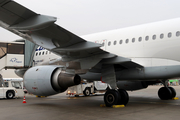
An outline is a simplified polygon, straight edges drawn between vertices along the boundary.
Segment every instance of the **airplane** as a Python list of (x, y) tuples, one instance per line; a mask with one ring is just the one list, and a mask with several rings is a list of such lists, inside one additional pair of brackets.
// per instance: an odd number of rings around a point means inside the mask
[(56, 24), (57, 18), (36, 13), (12, 0), (0, 0), (0, 26), (20, 36), (25, 39), (30, 41), (39, 46), (36, 50), (33, 60), (34, 66), (27, 69), (18, 69), (14, 72), (19, 76), (23, 77), (25, 86), (28, 91), (39, 96), (48, 96), (64, 92), (69, 87), (75, 85), (80, 84), (82, 78), (91, 81), (100, 80), (110, 85), (109, 90), (107, 90), (104, 96), (104, 101), (107, 107), (122, 104), (127, 105), (129, 101), (129, 96), (126, 90), (137, 90), (145, 88), (156, 83), (161, 83), (165, 86), (159, 89), (158, 94), (159, 98), (163, 100), (168, 100), (173, 98), (176, 96), (176, 92), (174, 88), (168, 86), (168, 79), (180, 77), (180, 58), (178, 50), (180, 49), (179, 42), (180, 44), (180, 23), (179, 25), (180, 18), (168, 20), (119, 29), (98, 33), (82, 36), (78, 36), (72, 33)]
[(3, 78), (4, 81), (23, 81), (23, 79), (21, 78)]

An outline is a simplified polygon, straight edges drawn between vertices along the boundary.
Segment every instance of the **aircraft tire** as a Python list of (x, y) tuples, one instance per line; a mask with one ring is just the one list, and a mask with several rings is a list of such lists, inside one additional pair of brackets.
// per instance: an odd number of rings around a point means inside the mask
[(107, 107), (111, 107), (113, 105), (117, 105), (120, 100), (121, 97), (118, 91), (113, 89), (109, 89), (111, 90), (107, 90), (104, 96), (104, 101)]
[(158, 92), (158, 95), (161, 100), (167, 100), (172, 98), (172, 94), (171, 90), (167, 87), (161, 87)]
[(129, 96), (127, 92), (125, 91), (127, 90), (122, 89), (118, 89), (119, 95), (120, 93), (121, 98), (118, 104), (121, 105), (127, 105), (127, 104), (129, 101)]
[(171, 99), (175, 97), (176, 97), (176, 92), (174, 88), (172, 87), (167, 87), (171, 90), (172, 94), (172, 98)]

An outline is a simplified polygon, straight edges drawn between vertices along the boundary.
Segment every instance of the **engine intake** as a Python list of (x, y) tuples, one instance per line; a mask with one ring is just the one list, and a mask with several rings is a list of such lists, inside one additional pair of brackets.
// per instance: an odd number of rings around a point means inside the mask
[(24, 86), (26, 87), (27, 91), (33, 94), (40, 96), (47, 96), (57, 94), (63, 92), (69, 87), (71, 86), (80, 84), (81, 80), (80, 76), (76, 74), (71, 74), (64, 72), (60, 66), (35, 66), (37, 67), (33, 67), (29, 69), (28, 69), (24, 75)]

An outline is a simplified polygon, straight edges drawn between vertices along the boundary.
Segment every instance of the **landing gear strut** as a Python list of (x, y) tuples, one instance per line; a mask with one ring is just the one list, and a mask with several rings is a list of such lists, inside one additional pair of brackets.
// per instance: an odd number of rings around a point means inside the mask
[(104, 101), (107, 107), (110, 107), (114, 105), (123, 105), (121, 104), (126, 105), (127, 104), (129, 100), (129, 96), (127, 92), (125, 90), (121, 89), (115, 90), (116, 89), (111, 89), (107, 91), (104, 96)]

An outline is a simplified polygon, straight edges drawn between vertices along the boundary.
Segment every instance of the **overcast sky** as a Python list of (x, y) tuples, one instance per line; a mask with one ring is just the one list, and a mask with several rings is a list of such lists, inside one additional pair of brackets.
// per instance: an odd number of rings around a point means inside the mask
[[(180, 0), (14, 0), (17, 2), (40, 14), (48, 15), (57, 17), (58, 19), (56, 23), (61, 26), (70, 31), (80, 36), (82, 35), (105, 31), (115, 29), (146, 23), (158, 21), (180, 17)], [(0, 41), (11, 41), (21, 38), (1, 28), (0, 29)], [(5, 77), (15, 77), (13, 76), (8, 76), (6, 73)], [(3, 72), (4, 74), (7, 72)]]

